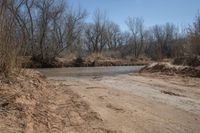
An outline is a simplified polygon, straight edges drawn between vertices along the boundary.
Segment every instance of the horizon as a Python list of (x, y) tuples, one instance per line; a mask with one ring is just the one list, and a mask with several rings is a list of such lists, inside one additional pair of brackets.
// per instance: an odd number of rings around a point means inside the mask
[(97, 1), (99, 0), (68, 0), (70, 7), (71, 5), (74, 9), (80, 6), (82, 9), (86, 9), (89, 14), (86, 20), (88, 22), (92, 22), (92, 16), (95, 11), (95, 10), (99, 9), (107, 14), (108, 18), (119, 25), (122, 31), (124, 31), (128, 30), (128, 29), (125, 22), (126, 21), (128, 17), (139, 17), (144, 19), (144, 24), (147, 28), (157, 24), (162, 25), (168, 22), (174, 24), (180, 28), (184, 28), (193, 23), (194, 19), (198, 12), (200, 8), (200, 1), (196, 0), (190, 0), (192, 1), (184, 0), (175, 0), (177, 1), (170, 0), (166, 1), (162, 0), (150, 0), (152, 1), (146, 0), (125, 0), (127, 1), (120, 0), (116, 1), (112, 0), (107, 1), (105, 0)]

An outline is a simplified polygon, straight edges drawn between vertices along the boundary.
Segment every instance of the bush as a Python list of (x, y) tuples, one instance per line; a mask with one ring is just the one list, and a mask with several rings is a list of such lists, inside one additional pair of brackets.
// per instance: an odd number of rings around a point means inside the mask
[(200, 66), (200, 56), (182, 56), (184, 57), (179, 57), (174, 59), (173, 62), (173, 64), (177, 65), (181, 65), (188, 66), (196, 67)]

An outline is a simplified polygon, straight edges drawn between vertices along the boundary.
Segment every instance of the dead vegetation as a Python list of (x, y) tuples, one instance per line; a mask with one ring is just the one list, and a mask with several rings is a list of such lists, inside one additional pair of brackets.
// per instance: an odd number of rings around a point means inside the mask
[(16, 70), (19, 64), (18, 59), (17, 61), (17, 56), (21, 48), (21, 45), (22, 37), (20, 33), (20, 31), (18, 37), (16, 37), (16, 32), (18, 32), (16, 24), (14, 20), (15, 19), (13, 15), (11, 14), (7, 8), (6, 3), (3, 2), (5, 1), (1, 1), (0, 4), (0, 75), (1, 77), (1, 73), (4, 77), (8, 78), (11, 73)]
[[(1, 10), (0, 11), (0, 26), (0, 54), (2, 58), (0, 63), (2, 72), (6, 73), (16, 65), (17, 60), (17, 56), (21, 56), (30, 57), (29, 61), (23, 61), (30, 64), (23, 64), (23, 66), (30, 67), (52, 67), (75, 66), (105, 66), (128, 65), (144, 64), (139, 58), (144, 57), (155, 60), (161, 60), (165, 58), (173, 58), (182, 56), (186, 54), (190, 55), (199, 55), (199, 26), (200, 20), (198, 14), (193, 25), (185, 29), (188, 31), (187, 35), (181, 34), (178, 29), (174, 24), (168, 23), (161, 25), (156, 25), (150, 28), (145, 28), (144, 21), (142, 18), (129, 17), (126, 22), (128, 28), (128, 32), (123, 32), (116, 23), (108, 19), (107, 15), (100, 10), (96, 10), (91, 23), (85, 22), (88, 13), (80, 8), (75, 10), (66, 6), (68, 4), (62, 0), (14, 0), (2, 0), (0, 3)], [(63, 59), (70, 53), (77, 53), (77, 58), (69, 61)], [(132, 61), (126, 60), (127, 57), (133, 57)], [(101, 58), (98, 54), (103, 55)], [(94, 54), (96, 57), (92, 57)]]
[(177, 65), (181, 65), (186, 66), (196, 67), (200, 66), (200, 56), (185, 56), (181, 57), (178, 57), (173, 60), (173, 64)]
[(169, 75), (177, 75), (175, 74), (184, 76), (195, 77), (200, 78), (200, 68), (198, 67), (182, 66), (173, 65), (169, 63), (153, 63), (145, 67), (141, 70), (141, 72), (156, 73), (164, 74)]
[(116, 58), (104, 56), (103, 54), (91, 54), (87, 56), (83, 57), (78, 56), (74, 54), (70, 54), (69, 56), (58, 58), (56, 58), (50, 62), (52, 63), (45, 67), (45, 66), (38, 62), (33, 61), (29, 58), (31, 57), (27, 57), (25, 61), (23, 66), (27, 68), (53, 68), (70, 67), (87, 67), (104, 66), (122, 66), (139, 65), (146, 65), (150, 63), (151, 62), (149, 58), (125, 58), (127, 59), (120, 58)]

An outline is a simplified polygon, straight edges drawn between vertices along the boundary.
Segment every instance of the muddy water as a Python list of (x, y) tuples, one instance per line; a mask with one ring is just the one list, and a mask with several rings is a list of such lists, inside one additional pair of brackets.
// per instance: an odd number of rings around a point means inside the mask
[(138, 72), (143, 66), (117, 66), (113, 67), (88, 67), (70, 68), (62, 68), (44, 69), (37, 69), (44, 74), (50, 79), (56, 79), (61, 80), (67, 78), (81, 78), (94, 77), (109, 76), (122, 74), (126, 74)]

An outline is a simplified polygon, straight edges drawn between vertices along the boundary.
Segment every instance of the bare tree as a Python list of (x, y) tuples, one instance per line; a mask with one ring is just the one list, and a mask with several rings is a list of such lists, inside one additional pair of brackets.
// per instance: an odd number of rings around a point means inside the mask
[(156, 44), (156, 50), (158, 57), (158, 59), (161, 59), (165, 57), (163, 56), (168, 56), (168, 55), (170, 52), (170, 47), (171, 49), (170, 44), (171, 46), (174, 39), (176, 32), (176, 27), (172, 24), (167, 23), (167, 24), (162, 26), (156, 25), (154, 26), (152, 30)]
[[(86, 51), (97, 53), (104, 52), (108, 54), (113, 53), (117, 51), (119, 56), (119, 50), (122, 56), (126, 56), (132, 54), (137, 58), (145, 53), (148, 57), (161, 59), (167, 57), (168, 58), (181, 55), (186, 48), (182, 45), (185, 41), (185, 37), (179, 35), (177, 29), (173, 24), (157, 25), (148, 30), (144, 29), (144, 21), (140, 18), (129, 17), (126, 23), (129, 29), (129, 33), (124, 33), (120, 30), (120, 26), (113, 22), (108, 20), (105, 13), (97, 10), (94, 14), (92, 23), (85, 23), (85, 19), (87, 15), (87, 12), (79, 7), (78, 9), (69, 8), (63, 0), (0, 0), (1, 8), (0, 7), (1, 20), (1, 42), (2, 50), (6, 47), (5, 42), (16, 45), (20, 42), (21, 46), (20, 47), (21, 53), (26, 53), (26, 55), (31, 56), (33, 60), (38, 62), (48, 67), (56, 57), (63, 53), (70, 51), (71, 52), (78, 52), (82, 53)], [(189, 29), (188, 36), (190, 52), (196, 55), (200, 54), (199, 45), (200, 17), (198, 15), (193, 25)], [(5, 40), (4, 39), (7, 34), (9, 39)], [(11, 22), (7, 22), (10, 18)], [(12, 27), (12, 31), (9, 27)], [(3, 31), (9, 31), (4, 33)]]
[(113, 22), (107, 22), (106, 26), (108, 27), (106, 27), (107, 31), (108, 45), (109, 50), (110, 49), (115, 49), (119, 46), (121, 46), (123, 42), (122, 43), (122, 38), (121, 31), (119, 25), (118, 25)]
[(2, 0), (0, 3), (0, 58), (0, 73), (3, 73), (5, 77), (7, 77), (15, 70), (16, 70), (18, 64), (17, 59), (21, 46), (22, 38), (22, 34), (18, 26), (14, 16), (8, 9), (8, 6), (10, 6), (10, 4), (15, 4), (10, 2), (9, 2), (6, 0)]
[(190, 26), (188, 30), (189, 30), (188, 35), (189, 39), (189, 43), (190, 49), (192, 54), (197, 55), (199, 55), (200, 57), (200, 14), (198, 13), (196, 17), (195, 22), (194, 21), (193, 26)]
[(140, 56), (140, 55), (142, 51), (144, 44), (144, 23), (143, 19), (139, 18), (132, 18), (130, 16), (126, 22), (127, 26), (128, 26), (131, 33), (131, 37), (129, 41), (130, 45), (132, 48), (133, 53), (136, 59), (137, 58)]
[(47, 0), (36, 0), (35, 3), (35, 12), (37, 12), (36, 18), (34, 24), (34, 54), (32, 57), (33, 60), (40, 62), (45, 65), (47, 65), (51, 63), (54, 59), (57, 54), (57, 52), (61, 47), (62, 49), (63, 41), (63, 32), (59, 29), (63, 29), (61, 23), (65, 9), (64, 10), (64, 5), (63, 1)]
[[(3, 0), (1, 4), (6, 5), (5, 9), (13, 18), (16, 25), (17, 29), (23, 36), (22, 46), (27, 55), (30, 55), (32, 58), (32, 60), (48, 65), (57, 56), (66, 49), (70, 46), (76, 47), (81, 40), (82, 33), (84, 25), (84, 19), (87, 15), (86, 11), (80, 8), (76, 11), (72, 9), (67, 9), (67, 7), (63, 0)], [(1, 11), (3, 14), (3, 7)], [(15, 30), (12, 31), (15, 32)]]
[(87, 24), (85, 28), (85, 42), (87, 47), (90, 52), (96, 52), (94, 53), (102, 52), (103, 48), (105, 48), (108, 42), (107, 36), (106, 23), (107, 19), (106, 21), (106, 16), (99, 10), (97, 10), (94, 15), (94, 23), (92, 24)]
[(72, 8), (70, 9), (69, 10), (66, 17), (66, 22), (65, 26), (66, 25), (65, 29), (66, 35), (66, 46), (64, 47), (70, 47), (70, 50), (73, 51), (77, 46), (81, 38), (83, 32), (84, 26), (84, 21), (87, 16), (87, 14), (86, 10), (82, 10), (79, 6), (78, 10), (74, 11)]

